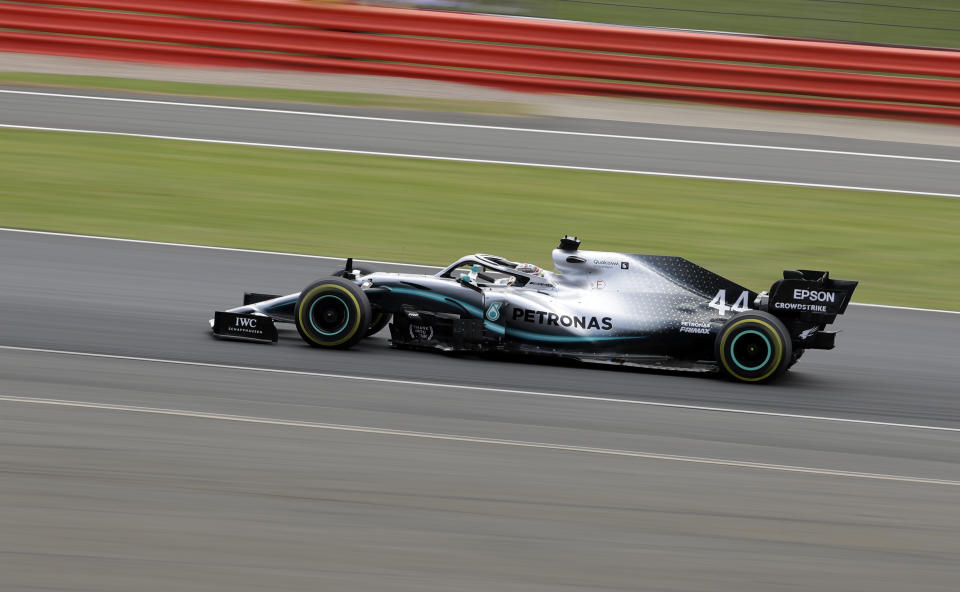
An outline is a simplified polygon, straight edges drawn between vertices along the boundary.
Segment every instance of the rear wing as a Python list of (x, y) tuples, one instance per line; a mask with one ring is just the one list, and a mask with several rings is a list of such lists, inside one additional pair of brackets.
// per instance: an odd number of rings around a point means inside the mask
[(776, 281), (771, 287), (765, 309), (778, 317), (799, 317), (803, 320), (808, 320), (818, 325), (833, 323), (837, 315), (844, 313), (855, 289), (859, 285), (857, 281), (840, 280), (830, 279), (828, 271), (796, 270), (784, 270), (784, 279)]

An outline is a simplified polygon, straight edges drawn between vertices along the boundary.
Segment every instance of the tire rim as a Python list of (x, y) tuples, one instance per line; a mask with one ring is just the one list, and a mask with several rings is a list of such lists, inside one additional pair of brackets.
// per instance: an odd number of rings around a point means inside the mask
[(324, 336), (335, 336), (339, 334), (349, 325), (351, 317), (349, 307), (339, 296), (331, 295), (323, 295), (310, 304), (309, 314), (310, 324), (315, 331)]
[[(730, 356), (735, 365), (744, 371), (751, 372), (761, 369), (769, 362), (772, 352), (772, 347), (767, 336), (756, 330), (750, 329), (737, 334), (730, 343)], [(763, 357), (759, 364), (755, 363)], [(739, 340), (746, 336), (742, 342)]]

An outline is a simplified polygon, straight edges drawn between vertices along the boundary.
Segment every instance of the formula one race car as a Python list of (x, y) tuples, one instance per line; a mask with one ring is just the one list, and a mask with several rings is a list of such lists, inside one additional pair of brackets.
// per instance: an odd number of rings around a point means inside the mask
[(365, 272), (354, 268), (349, 258), (345, 270), (308, 285), (302, 292), (281, 296), (246, 293), (243, 306), (217, 313), (211, 323), (215, 336), (269, 342), (278, 341), (276, 322), (293, 323), (304, 341), (318, 348), (348, 348), (389, 325), (393, 347), (463, 352), (502, 352), (567, 358), (583, 361), (661, 369), (716, 372), (736, 381), (760, 383), (780, 377), (808, 349), (833, 349), (835, 332), (825, 330), (846, 308), (858, 282), (830, 279), (827, 271), (787, 270), (768, 292), (758, 294), (679, 257), (581, 251), (579, 239), (564, 237), (552, 254), (555, 272), (487, 254), (466, 255), (434, 275)]

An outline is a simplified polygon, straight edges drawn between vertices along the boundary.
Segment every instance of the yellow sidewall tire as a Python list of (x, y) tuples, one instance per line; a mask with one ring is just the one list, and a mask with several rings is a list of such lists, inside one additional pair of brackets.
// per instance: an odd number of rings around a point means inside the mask
[[(718, 334), (715, 351), (717, 362), (721, 373), (733, 380), (742, 382), (755, 383), (767, 382), (777, 378), (785, 372), (792, 357), (792, 345), (789, 333), (781, 321), (772, 315), (761, 311), (751, 311), (735, 316)], [(757, 333), (763, 337), (768, 349), (766, 359), (757, 368), (748, 368), (737, 362), (732, 348), (738, 337), (747, 332)]]
[[(295, 309), (295, 323), (299, 333), (306, 343), (317, 347), (345, 349), (354, 345), (366, 336), (372, 316), (369, 302), (366, 296), (360, 288), (348, 280), (334, 277), (316, 282), (303, 290), (298, 298)], [(328, 335), (323, 334), (310, 317), (312, 308), (320, 299), (327, 296), (334, 296), (344, 307), (348, 317), (342, 327)]]

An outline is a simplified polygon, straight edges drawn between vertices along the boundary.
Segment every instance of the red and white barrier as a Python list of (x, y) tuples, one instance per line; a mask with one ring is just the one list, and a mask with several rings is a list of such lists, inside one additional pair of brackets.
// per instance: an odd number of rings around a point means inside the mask
[[(23, 0), (0, 5), (0, 50), (189, 65), (265, 67), (412, 77), (491, 85), (526, 91), (588, 93), (698, 101), (740, 106), (912, 119), (960, 124), (960, 52), (656, 30), (429, 11), (250, 0)], [(717, 60), (744, 62), (731, 65)]]

